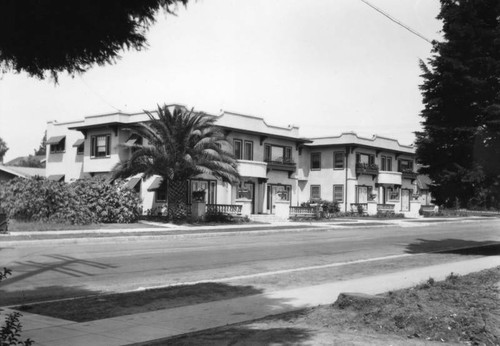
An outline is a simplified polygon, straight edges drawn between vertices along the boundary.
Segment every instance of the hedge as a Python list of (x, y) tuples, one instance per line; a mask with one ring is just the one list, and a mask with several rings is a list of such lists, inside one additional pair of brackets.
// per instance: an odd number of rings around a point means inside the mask
[(137, 193), (133, 190), (124, 188), (124, 182), (120, 180), (110, 183), (98, 178), (79, 180), (70, 184), (52, 181), (42, 178), (34, 178), (28, 179), (16, 178), (0, 185), (0, 206), (11, 218), (23, 221), (35, 221), (64, 223), (80, 225), (94, 223), (128, 223), (136, 221), (141, 213), (141, 201)]

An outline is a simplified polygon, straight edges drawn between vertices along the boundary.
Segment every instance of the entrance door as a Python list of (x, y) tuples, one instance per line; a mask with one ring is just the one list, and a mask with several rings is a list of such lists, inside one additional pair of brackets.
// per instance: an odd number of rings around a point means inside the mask
[(246, 182), (241, 185), (239, 190), (238, 193), (238, 198), (244, 198), (252, 200), (251, 205), (251, 213), (254, 214), (255, 212), (254, 204), (255, 188), (255, 184), (252, 182)]
[(367, 203), (368, 201), (368, 186), (357, 186), (357, 203)]
[(290, 185), (268, 185), (267, 188), (267, 209), (269, 214), (273, 214), (274, 212), (273, 207), (274, 201), (280, 200), (281, 201), (290, 201), (290, 197), (291, 187)]
[(409, 211), (410, 209), (410, 190), (406, 189), (402, 189), (401, 192), (401, 210), (404, 211)]

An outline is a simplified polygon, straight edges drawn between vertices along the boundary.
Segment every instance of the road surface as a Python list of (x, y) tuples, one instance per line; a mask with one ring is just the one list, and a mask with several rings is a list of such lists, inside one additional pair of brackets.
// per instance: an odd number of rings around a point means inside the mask
[[(258, 289), (269, 291), (286, 288), (305, 286), (451, 261), (457, 261), (467, 256), (500, 255), (500, 219), (492, 218), (462, 222), (438, 222), (425, 226), (417, 225), (339, 229), (320, 231), (310, 230), (261, 234), (243, 234), (196, 238), (192, 237), (157, 240), (144, 240), (139, 237), (132, 241), (117, 242), (110, 238), (101, 238), (94, 241), (75, 244), (57, 244), (57, 242), (41, 241), (39, 245), (4, 247), (0, 244), (0, 265), (10, 268), (14, 274), (0, 284), (0, 306), (106, 292), (119, 292), (143, 288), (204, 281), (218, 281), (233, 285), (251, 285)], [(472, 247), (476, 250), (455, 250)]]

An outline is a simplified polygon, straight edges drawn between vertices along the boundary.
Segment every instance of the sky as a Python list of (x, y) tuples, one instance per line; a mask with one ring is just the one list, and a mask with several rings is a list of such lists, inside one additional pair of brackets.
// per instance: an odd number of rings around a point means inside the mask
[[(334, 136), (349, 131), (370, 137), (375, 134), (397, 139), (403, 144), (412, 144), (415, 138), (414, 132), (421, 130), (419, 114), (423, 107), (419, 86), (422, 82), (418, 59), (426, 61), (431, 55), (431, 44), (393, 22), (360, 0), (191, 0), (186, 7), (179, 6), (176, 17), (160, 13), (157, 21), (148, 32), (149, 48), (141, 51), (125, 51), (117, 64), (93, 68), (84, 74), (75, 76), (61, 75), (57, 85), (51, 79), (39, 80), (23, 74), (5, 73), (0, 76), (0, 135), (10, 148), (3, 161), (30, 154), (39, 146), (48, 121), (55, 120), (62, 122), (82, 119), (86, 116), (118, 112), (136, 112), (155, 109), (158, 105), (177, 103), (216, 115), (224, 110), (264, 118), (268, 124), (280, 126), (298, 125), (302, 137)], [(368, 0), (374, 5), (430, 40), (441, 39), (441, 22), (436, 19), (440, 8), (438, 0)]]

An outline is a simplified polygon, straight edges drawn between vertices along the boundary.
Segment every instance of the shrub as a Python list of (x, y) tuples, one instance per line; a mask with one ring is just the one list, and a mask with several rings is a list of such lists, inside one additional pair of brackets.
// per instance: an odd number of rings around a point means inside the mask
[[(19, 340), (21, 331), (22, 331), (22, 326), (19, 320), (22, 314), (18, 312), (13, 312), (6, 315), (4, 324), (0, 326), (0, 345), (10, 346), (19, 345), (29, 346), (33, 344), (33, 341), (29, 338), (23, 341)], [(12, 272), (8, 269), (3, 267), (3, 271), (4, 272), (0, 271), (0, 282), (8, 277)]]
[(94, 223), (128, 223), (136, 221), (141, 212), (140, 207), (140, 199), (135, 191), (123, 188), (125, 182), (121, 181), (110, 183), (98, 178), (93, 179), (79, 180), (70, 184), (61, 183), (39, 178), (26, 179), (16, 178), (0, 187), (0, 206), (14, 219), (25, 221), (35, 221), (64, 223), (80, 225)]
[(208, 222), (220, 222), (224, 223), (233, 221), (233, 217), (229, 214), (224, 213), (220, 212), (210, 212), (205, 214), (205, 221)]

